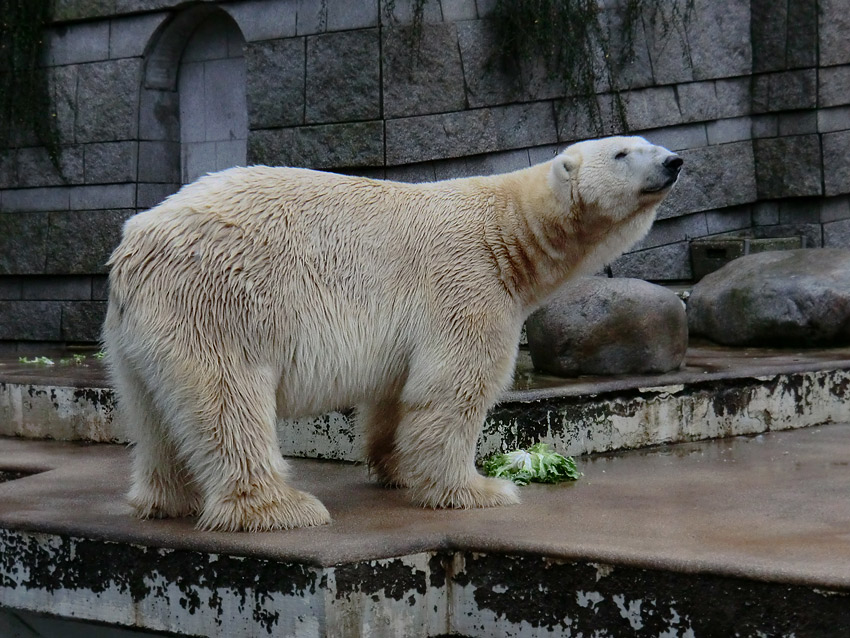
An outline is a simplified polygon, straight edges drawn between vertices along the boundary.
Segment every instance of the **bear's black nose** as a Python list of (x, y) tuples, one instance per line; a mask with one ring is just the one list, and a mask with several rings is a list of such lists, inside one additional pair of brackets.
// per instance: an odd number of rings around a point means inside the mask
[(683, 164), (683, 159), (679, 156), (674, 154), (665, 158), (663, 162), (663, 166), (672, 174), (678, 174), (680, 169)]

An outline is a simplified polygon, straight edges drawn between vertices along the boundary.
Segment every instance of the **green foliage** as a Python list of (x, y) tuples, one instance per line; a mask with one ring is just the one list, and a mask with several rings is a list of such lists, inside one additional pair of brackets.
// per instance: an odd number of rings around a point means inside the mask
[(525, 450), (521, 449), (506, 453), (493, 455), (484, 461), (483, 468), (485, 473), (489, 476), (509, 479), (519, 486), (526, 485), (531, 482), (548, 483), (555, 483), (576, 480), (581, 476), (573, 459), (551, 451), (545, 443), (538, 443)]
[(54, 361), (46, 356), (40, 356), (30, 359), (23, 357), (19, 357), (18, 361), (20, 363), (38, 365), (47, 365), (51, 366), (54, 365)]
[(54, 165), (59, 169), (59, 145), (55, 122), (55, 112), (52, 107), (45, 69), (40, 60), (44, 50), (44, 28), (49, 19), (50, 0), (2, 0), (0, 12), (0, 144), (9, 145), (13, 131), (32, 132), (45, 147)]
[(505, 66), (519, 74), (521, 65), (541, 61), (550, 80), (561, 81), (565, 96), (575, 96), (583, 100), (592, 122), (599, 132), (603, 133), (603, 116), (596, 96), (599, 89), (605, 87), (613, 93), (615, 125), (622, 130), (629, 130), (621, 97), (623, 71), (636, 59), (635, 41), (643, 25), (656, 28), (664, 39), (676, 32), (681, 36), (689, 19), (694, 0), (622, 0), (606, 12), (597, 0), (497, 0), (491, 16), (500, 50), (499, 54)]

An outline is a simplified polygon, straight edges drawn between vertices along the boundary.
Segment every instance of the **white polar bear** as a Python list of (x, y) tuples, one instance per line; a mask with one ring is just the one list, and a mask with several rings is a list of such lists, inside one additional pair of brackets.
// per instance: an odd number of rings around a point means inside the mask
[(413, 185), (290, 168), (236, 168), (206, 176), (126, 223), (122, 242), (111, 257), (110, 292), (104, 339), (121, 416), (135, 440), (130, 501), (139, 517), (199, 516), (199, 529), (264, 530), (327, 524), (330, 514), (315, 497), (290, 487), (276, 438), (275, 419), (316, 414), (335, 408), (357, 406), (367, 438), (369, 464), (384, 484), (408, 487), (414, 501), (427, 507), (489, 507), (519, 502), (512, 483), (479, 475), (474, 464), (476, 441), (486, 413), (511, 380), (522, 320), (571, 275), (596, 271), (642, 237), (652, 224), (656, 207), (677, 179), (682, 159), (637, 137), (615, 137), (575, 144), (549, 162), (507, 174)]

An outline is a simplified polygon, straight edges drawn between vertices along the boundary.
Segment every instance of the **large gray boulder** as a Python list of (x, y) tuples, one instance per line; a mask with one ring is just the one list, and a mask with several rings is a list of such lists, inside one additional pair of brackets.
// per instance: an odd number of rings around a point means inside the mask
[(684, 358), (688, 341), (687, 320), (683, 304), (675, 294), (664, 288), (639, 279), (590, 277), (579, 279), (564, 285), (548, 304), (531, 315), (526, 322), (529, 347), (534, 366), (540, 371), (560, 376), (660, 373), (679, 368)]
[(736, 259), (702, 279), (694, 288), (689, 299), (687, 311), (690, 331), (722, 344), (740, 346), (748, 345), (807, 346), (844, 345), (850, 343), (850, 251), (839, 249), (800, 249), (752, 254)]

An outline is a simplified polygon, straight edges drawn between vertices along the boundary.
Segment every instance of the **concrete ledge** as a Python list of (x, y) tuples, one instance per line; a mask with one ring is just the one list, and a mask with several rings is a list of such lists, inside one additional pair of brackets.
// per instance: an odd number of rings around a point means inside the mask
[(364, 466), (294, 459), (294, 483), (322, 498), (335, 518), (331, 526), (257, 535), (194, 532), (192, 519), (134, 520), (122, 496), (128, 481), (127, 451), (119, 446), (0, 439), (0, 469), (20, 478), (0, 485), (0, 607), (184, 635), (298, 636), (518, 636), (541, 631), (547, 635), (776, 635), (841, 636), (850, 631), (850, 558), (846, 551), (847, 522), (850, 518), (849, 425), (836, 425), (753, 437), (688, 444), (582, 459), (583, 479), (572, 485), (522, 487), (523, 505), (486, 510), (436, 511), (412, 507), (403, 491), (382, 489), (369, 482)]
[[(733, 349), (701, 344), (690, 347), (684, 368), (664, 375), (562, 379), (533, 373), (526, 353), (521, 353), (514, 386), (488, 415), (478, 446), (479, 457), (545, 440), (564, 453), (575, 455), (638, 448), (653, 445), (758, 433), (850, 421), (850, 402), (846, 401), (850, 384), (850, 348), (792, 351), (765, 349)], [(100, 364), (44, 367), (19, 364), (15, 361), (0, 362), (0, 435), (102, 442), (125, 442), (128, 438), (113, 421), (114, 397)], [(363, 461), (363, 435), (356, 426), (353, 410), (278, 423), (278, 436), (283, 455), (351, 461)]]

